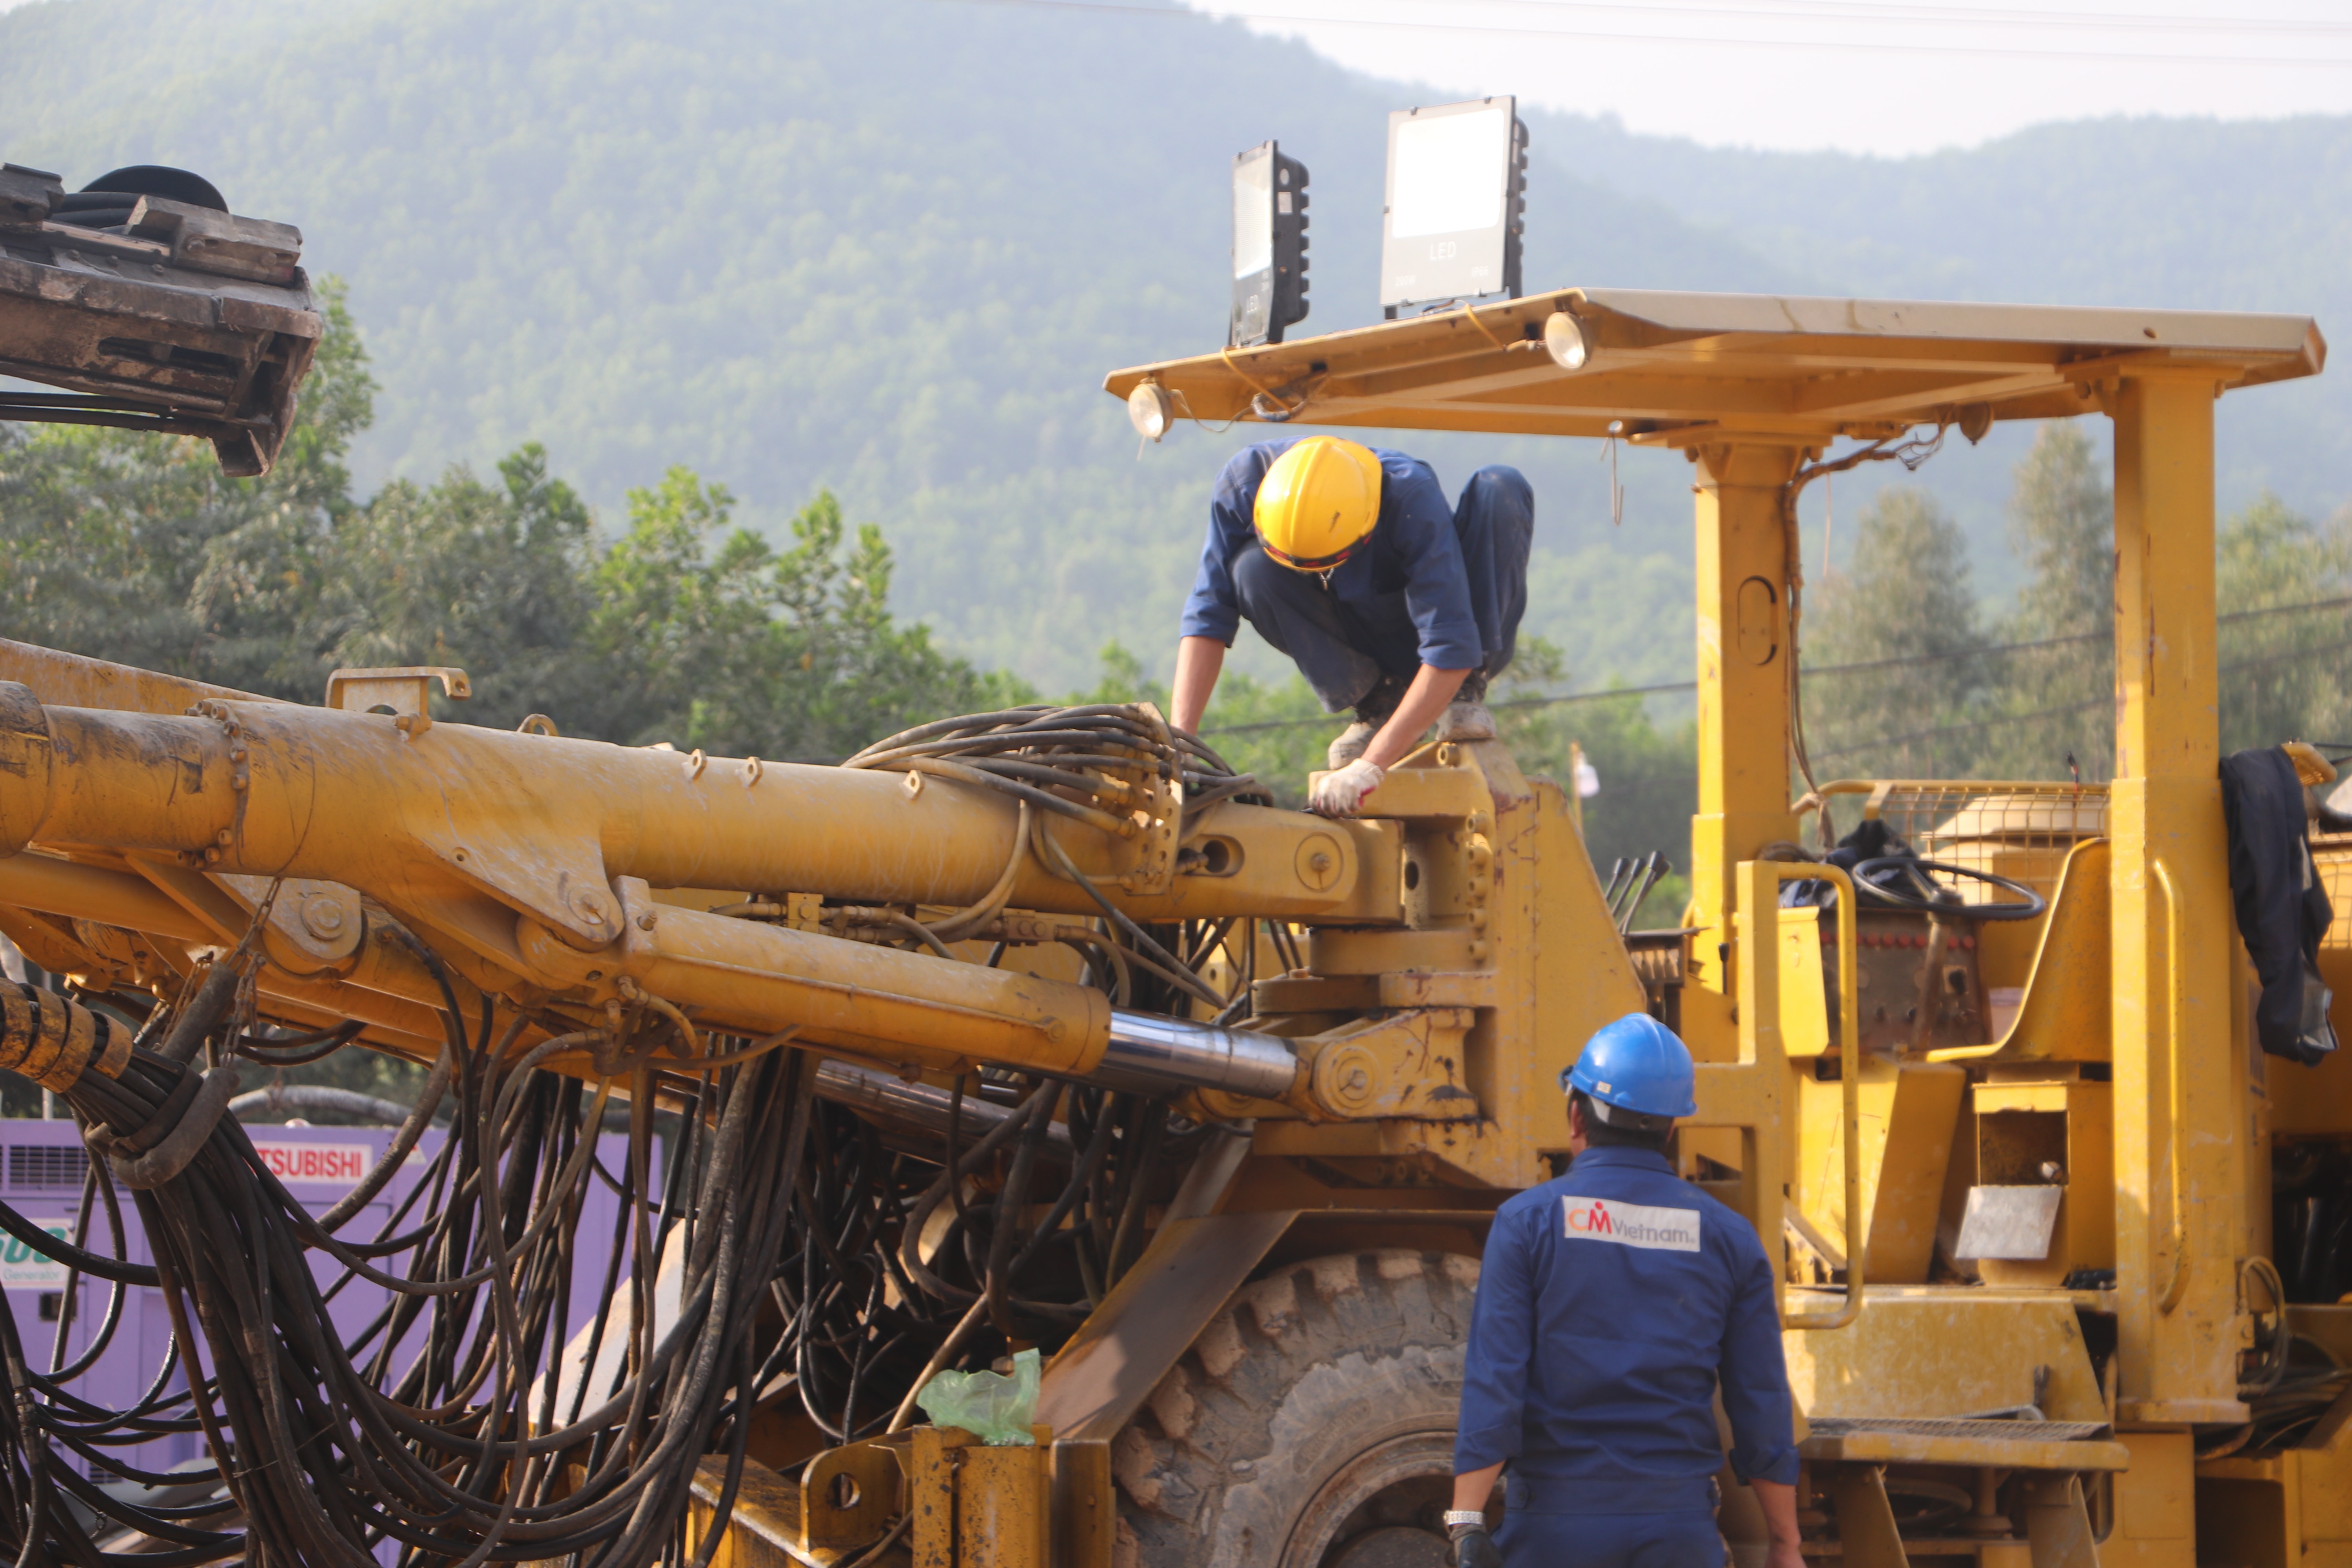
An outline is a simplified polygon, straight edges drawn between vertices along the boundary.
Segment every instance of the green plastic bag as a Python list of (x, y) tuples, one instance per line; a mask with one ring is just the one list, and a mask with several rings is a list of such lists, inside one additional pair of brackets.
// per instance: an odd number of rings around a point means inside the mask
[(1034, 1443), (1032, 1426), (1035, 1415), (1043, 1362), (1037, 1350), (1020, 1351), (1013, 1358), (1013, 1372), (1010, 1376), (992, 1372), (943, 1371), (933, 1377), (918, 1395), (918, 1404), (935, 1426), (964, 1428), (981, 1438), (986, 1446), (1027, 1446)]

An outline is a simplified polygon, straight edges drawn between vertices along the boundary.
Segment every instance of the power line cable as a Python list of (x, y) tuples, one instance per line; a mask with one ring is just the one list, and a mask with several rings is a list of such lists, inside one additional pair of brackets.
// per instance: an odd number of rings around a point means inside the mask
[(2352, 34), (2352, 26), (2330, 21), (2152, 13), (2068, 12), (1897, 4), (1885, 0), (1778, 0), (1774, 5), (1743, 6), (1715, 4), (1680, 4), (1669, 0), (1477, 0), (1482, 5), (1556, 13), (1622, 13), (1652, 16), (1666, 15), (1832, 23), (1850, 21), (1906, 26), (1982, 26), (2166, 33), (2249, 32), (2284, 37), (2332, 37)]
[[(2022, 714), (1996, 715), (1982, 720), (1846, 745), (1817, 752), (1817, 756), (1850, 755), (1890, 746), (1973, 732), (2008, 723), (2021, 723), (2108, 706), (2115, 699), (2108, 693), (2084, 700)], [(2216, 679), (2352, 649), (2352, 639), (2245, 660), (2216, 668)]]
[[(2001, 656), (2037, 649), (2106, 640), (2113, 633), (2102, 630), (1966, 649), (1819, 667), (1801, 672), (1805, 679)], [(1632, 697), (1696, 691), (1696, 681), (1682, 681), (1496, 701), (1488, 706), (1502, 709), (1560, 706)], [(2352, 607), (2352, 595), (2228, 613), (2216, 616), (2218, 623), (2228, 624), (2286, 615)], [(1204, 737), (1329, 724), (1331, 716), (1318, 715), (1292, 719), (1255, 721), (1202, 730)], [(2260, 662), (2231, 666), (2217, 674), (2259, 667)], [(1820, 754), (1835, 756), (1855, 749), (1850, 747)], [(2302, 655), (2299, 650), (2279, 658), (2279, 663)]]
[(2008, 723), (2021, 723), (2041, 719), (2062, 716), (2109, 704), (2113, 700), (2110, 695), (2103, 694), (2090, 700), (2021, 714), (2006, 714), (1955, 725), (1945, 726), (1819, 751), (1814, 753), (1819, 758), (1851, 755), (1896, 745), (1973, 732)]
[(1174, 18), (1266, 23), (1292, 26), (1338, 26), (1381, 30), (1432, 31), (1530, 39), (1557, 38), (1590, 42), (1619, 42), (1806, 51), (1826, 50), (2001, 58), (2036, 58), (2072, 62), (2199, 66), (2246, 65), (2336, 69), (2352, 68), (2352, 56), (2310, 55), (2291, 56), (2075, 49), (2041, 49), (1943, 44), (1915, 44), (1842, 38), (1811, 40), (1564, 28), (1532, 28), (1446, 21), (1333, 16), (1251, 8), (1181, 9), (1108, 0), (934, 0), (939, 3)]

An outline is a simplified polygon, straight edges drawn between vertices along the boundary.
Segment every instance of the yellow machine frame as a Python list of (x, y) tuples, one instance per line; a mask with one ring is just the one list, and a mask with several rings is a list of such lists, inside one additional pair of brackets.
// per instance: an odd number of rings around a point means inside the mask
[[(1747, 1144), (1743, 1205), (1768, 1238), (1782, 1229), (1784, 1203), (1848, 1225), (1844, 1300), (1790, 1315), (1791, 1363), (1809, 1415), (1901, 1419), (2021, 1403), (2038, 1366), (2046, 1413), (2113, 1425), (2107, 1453), (2074, 1455), (2078, 1477), (2119, 1469), (2095, 1547), (2035, 1540), (2032, 1563), (2352, 1562), (2352, 1450), (2331, 1418), (2326, 1443), (2260, 1461), (2193, 1459), (2195, 1432), (2243, 1420), (2237, 1358), (2253, 1339), (2242, 1261), (2268, 1250), (2270, 1099), (2257, 1084), (2230, 897), (2217, 768), (2213, 404), (2227, 391), (2319, 372), (2326, 343), (2308, 318), (2160, 311), (1570, 290), (1276, 346), (1202, 356), (1112, 374), (1105, 390), (1125, 398), (1164, 387), (1173, 407), (1202, 419), (1604, 436), (1681, 450), (1695, 467), (1698, 767), (1689, 973), (1681, 1025), (1701, 1065), (1698, 1126), (1732, 1130)], [(2100, 1029), (2111, 1083), (2011, 1051), (1987, 1105), (2102, 1103), (2090, 1142), (2111, 1175), (2113, 1287), (2075, 1295), (2112, 1316), (2118, 1340), (2107, 1388), (2091, 1382), (2063, 1288), (1865, 1288), (1857, 1154), (1875, 1121), (1877, 1158), (1902, 1143), (1893, 1066), (1882, 1086), (1847, 1073), (1838, 1105), (1793, 1068), (1784, 980), (1777, 887), (1791, 868), (1758, 860), (1814, 803), (1790, 803), (1789, 606), (1797, 558), (1790, 481), (1838, 437), (1884, 439), (1925, 424), (1980, 434), (1992, 421), (2098, 413), (2115, 425), (2116, 754), (2104, 826), (2105, 887), (2087, 890), (2107, 917), (2033, 988), (2042, 1008), (2095, 988), (2068, 1022)], [(1956, 1458), (1975, 1438), (1929, 1435), (1901, 1440), (1811, 1439), (1817, 1459)], [(1904, 1561), (1891, 1527), (1846, 1531), (1845, 1563)], [(1869, 1484), (1837, 1482), (1840, 1514), (1870, 1512)], [(2295, 1308), (2297, 1328), (2334, 1335), (2335, 1308)], [(1798, 1145), (1836, 1148), (1843, 1133), (1842, 1172), (1798, 1158)], [(1572, 370), (1546, 350), (1547, 330), (1579, 351)]]
[[(1789, 1253), (1783, 1321), (1807, 1431), (1808, 1493), (1849, 1565), (1953, 1556), (2006, 1567), (2352, 1561), (2352, 1419), (2275, 1457), (2196, 1458), (2199, 1435), (2244, 1421), (2237, 1360), (2255, 1336), (2244, 1262), (2268, 1249), (2267, 1140), (2273, 1126), (2352, 1129), (2332, 1087), (2273, 1109), (2251, 1058), (2216, 781), (2212, 403), (2224, 391), (2319, 372), (2326, 347), (2305, 318), (1573, 291), (1115, 373), (1107, 389), (1206, 419), (1606, 436), (1681, 450), (1695, 467), (1699, 767), (1689, 940), (1667, 954), (1702, 1081), (1682, 1156)], [(753, 893), (775, 908), (998, 904), (1041, 924), (1095, 912), (1084, 889), (1028, 854), (1015, 804), (943, 773), (876, 773), (683, 755), (435, 721), (427, 688), (458, 671), (348, 670), (317, 710), (0, 644), (0, 926), (45, 968), (103, 987), (165, 984), (247, 929), (274, 879), (258, 994), (270, 1016), (308, 1026), (355, 1018), (376, 1047), (430, 1056), (440, 991), (400, 931), (437, 952), (459, 983), (589, 1026), (623, 999), (730, 1033), (796, 1030), (800, 1045), (936, 1083), (982, 1062), (1082, 1077), (1119, 1070), (1134, 1022), (1066, 981), (845, 940), (814, 919), (752, 922), (716, 911)], [(1270, 917), (1306, 928), (1303, 966), (1257, 982), (1248, 1037), (1196, 1039), (1189, 1108), (1236, 1128), (1160, 1215), (1151, 1247), (1047, 1369), (1036, 1449), (978, 1449), (928, 1427), (892, 1442), (759, 1455), (720, 1560), (832, 1565), (862, 1558), (896, 1509), (917, 1564), (1108, 1568), (1117, 1554), (1110, 1447), (1176, 1362), (1263, 1268), (1360, 1248), (1414, 1249), (1469, 1265), (1497, 1197), (1544, 1178), (1566, 1141), (1555, 1080), (1594, 1027), (1659, 994), (1609, 917), (1569, 796), (1489, 742), (1423, 747), (1347, 823), (1228, 801), (1200, 811), (1112, 769), (1087, 818), (1048, 830), (1071, 866), (1135, 919)], [(1828, 964), (1815, 910), (1780, 910), (1781, 883), (1822, 871), (1767, 858), (1822, 801), (1789, 798), (1793, 479), (1836, 439), (2092, 412), (2115, 420), (2117, 568), (2116, 781), (2036, 873), (2057, 895), (2039, 931), (1982, 955), (2019, 984), (2005, 1031), (1883, 1060), (1861, 1045), (1864, 952), (1850, 885)], [(2064, 1255), (2113, 1268), (2113, 1284), (1995, 1270), (1968, 1287), (1927, 1279), (1957, 1137), (1983, 1160), (2011, 1125), (2063, 1130)], [(2012, 1476), (2021, 1527), (1925, 1542), (1899, 1530), (1888, 1477), (1959, 1478), (1983, 1500)], [(2295, 1308), (2297, 1330), (2352, 1352), (2352, 1308)], [(1867, 781), (1822, 789), (1879, 809), (1943, 786)], [(855, 1518), (824, 1501), (842, 1471), (857, 1478)], [(1743, 1552), (1756, 1542), (1735, 1496), (1725, 1525)], [(1969, 785), (2032, 800), (2049, 785)]]

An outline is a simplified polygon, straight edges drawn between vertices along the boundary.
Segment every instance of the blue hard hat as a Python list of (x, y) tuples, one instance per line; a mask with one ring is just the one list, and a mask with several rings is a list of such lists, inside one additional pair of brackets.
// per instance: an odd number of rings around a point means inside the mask
[(1576, 1063), (1560, 1075), (1561, 1089), (1581, 1090), (1594, 1100), (1641, 1115), (1671, 1118), (1687, 1117), (1696, 1113), (1694, 1068), (1688, 1048), (1672, 1031), (1646, 1014), (1630, 1014), (1605, 1026), (1591, 1037)]

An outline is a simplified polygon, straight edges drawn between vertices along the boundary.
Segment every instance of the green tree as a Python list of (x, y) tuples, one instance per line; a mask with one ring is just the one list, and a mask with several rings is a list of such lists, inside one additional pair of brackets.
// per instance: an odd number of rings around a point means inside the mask
[(2352, 618), (2339, 604), (2311, 611), (2298, 607), (2352, 595), (2352, 541), (2347, 541), (2343, 520), (2322, 530), (2269, 494), (2224, 521), (2218, 531), (2216, 595), (2221, 618), (2217, 645), (2221, 749), (2225, 752), (2295, 739), (2341, 742), (2352, 732), (2352, 700), (2343, 675), (2347, 647), (2352, 647)]
[(1999, 626), (2002, 642), (2042, 645), (2004, 653), (1988, 669), (1993, 684), (1988, 709), (2001, 719), (1982, 731), (1979, 771), (1982, 776), (2034, 779), (2067, 778), (2066, 757), (2073, 754), (2085, 781), (2104, 781), (2113, 772), (2114, 501), (2091, 442), (2071, 420), (2044, 424), (2015, 473), (2009, 522), (2011, 545), (2032, 571), (2011, 613)]
[(1672, 921), (1688, 895), (1690, 823), (1696, 807), (1696, 735), (1692, 720), (1661, 723), (1645, 699), (1634, 694), (1559, 704), (1544, 700), (1570, 682), (1561, 651), (1543, 639), (1522, 637), (1513, 666), (1497, 686), (1495, 707), (1501, 732), (1526, 774), (1551, 777), (1566, 789), (1575, 789), (1574, 763), (1579, 754), (1592, 768), (1599, 792), (1580, 803), (1585, 844), (1596, 872), (1605, 882), (1617, 861), (1663, 853), (1674, 868), (1637, 910), (1637, 923)]
[(823, 490), (791, 521), (793, 545), (780, 552), (747, 529), (729, 527), (733, 496), (681, 468), (672, 468), (660, 485), (629, 491), (629, 528), (594, 565), (591, 639), (607, 667), (626, 675), (610, 692), (596, 725), (610, 738), (797, 761), (841, 757), (889, 732), (944, 714), (998, 705), (1015, 689), (934, 647), (926, 626), (896, 622), (887, 605), (894, 562), (878, 527), (861, 524), (852, 539), (835, 497)]
[(294, 424), (273, 473), (258, 480), (224, 478), (206, 443), (101, 428), (0, 426), (0, 596), (12, 637), (274, 695), (317, 700), (317, 663), (287, 631), (310, 620), (322, 576), (318, 554), (335, 520), (352, 511), (345, 459), (352, 438), (371, 419), (374, 386), (339, 280), (328, 279), (320, 289), (326, 327), (312, 374), (303, 386)]
[(464, 722), (510, 728), (534, 710), (559, 713), (586, 726), (604, 700), (610, 672), (583, 639), (597, 605), (588, 573), (593, 560), (593, 521), (586, 507), (569, 485), (548, 475), (544, 449), (531, 443), (500, 462), (499, 485), (488, 484), (465, 468), (453, 468), (430, 488), (397, 480), (341, 521), (321, 552), (322, 582), (306, 639), (316, 647), (319, 676), (337, 667), (457, 665), (473, 676), (473, 698), (446, 716)]
[(1932, 731), (1967, 721), (1985, 641), (1973, 593), (1965, 538), (1948, 514), (1924, 491), (1894, 486), (1880, 492), (1862, 518), (1850, 573), (1832, 573), (1812, 595), (1801, 645), (1805, 665), (1881, 665), (1805, 680), (1807, 746), (1820, 779), (1859, 773), (1927, 778), (1964, 765), (1972, 745), (1944, 741)]
[(887, 606), (894, 562), (878, 527), (848, 527), (832, 493), (821, 492), (790, 521), (792, 542), (781, 550), (731, 521), (734, 497), (682, 466), (628, 495), (627, 526), (619, 540), (600, 543), (590, 510), (531, 443), (503, 458), (494, 483), (456, 466), (429, 486), (397, 480), (363, 503), (351, 497), (347, 452), (373, 415), (373, 384), (340, 283), (323, 286), (326, 333), (278, 468), (259, 481), (224, 479), (205, 444), (108, 429), (0, 427), (0, 596), (14, 637), (296, 700), (317, 701), (335, 667), (458, 665), (474, 676), (474, 699), (445, 717), (504, 727), (542, 711), (566, 733), (785, 759), (830, 760), (909, 723), (994, 704), (1014, 688), (935, 647), (926, 626), (898, 622)]

